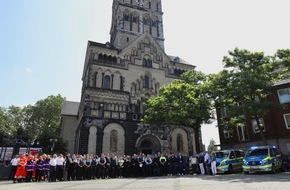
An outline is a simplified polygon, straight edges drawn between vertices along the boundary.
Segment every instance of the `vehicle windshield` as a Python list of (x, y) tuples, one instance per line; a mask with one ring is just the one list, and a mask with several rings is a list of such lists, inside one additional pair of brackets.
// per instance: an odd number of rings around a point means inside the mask
[(216, 158), (223, 158), (228, 157), (228, 156), (230, 152), (228, 151), (218, 151), (214, 152), (216, 153)]
[(264, 149), (252, 149), (247, 152), (246, 156), (257, 156), (268, 155), (268, 149), (266, 148), (262, 148)]

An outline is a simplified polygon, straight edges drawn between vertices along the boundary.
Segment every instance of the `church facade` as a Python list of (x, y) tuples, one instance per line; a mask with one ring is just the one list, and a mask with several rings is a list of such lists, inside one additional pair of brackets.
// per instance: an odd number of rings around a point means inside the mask
[(88, 43), (82, 78), (82, 83), (81, 98), (80, 102), (75, 102), (65, 101), (62, 110), (62, 130), (61, 134), (64, 140), (68, 141), (69, 151), (80, 154), (91, 154), (112, 153), (116, 155), (132, 154), (140, 152), (152, 154), (158, 152), (167, 153), (171, 152), (176, 154), (180, 152), (186, 155), (196, 153), (196, 141), (201, 142), (201, 134), (194, 134), (193, 129), (183, 126), (164, 126), (158, 129), (152, 128), (148, 125), (140, 123), (146, 109), (144, 103), (151, 97), (158, 96), (160, 87), (168, 84), (179, 77), (185, 71), (196, 68), (177, 56), (170, 56), (165, 53), (164, 45), (163, 16), (161, 0), (113, 0), (112, 10), (113, 10), (110, 33), (111, 37), (110, 42), (105, 43), (101, 43), (89, 41)]

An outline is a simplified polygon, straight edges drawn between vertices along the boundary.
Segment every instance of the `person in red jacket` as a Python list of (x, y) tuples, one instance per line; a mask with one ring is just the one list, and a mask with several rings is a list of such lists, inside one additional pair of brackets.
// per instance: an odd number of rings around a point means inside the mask
[(26, 177), (26, 172), (27, 158), (25, 154), (22, 154), (19, 159), (19, 163), (17, 169), (13, 182), (16, 183), (16, 180), (21, 181), (23, 181)]

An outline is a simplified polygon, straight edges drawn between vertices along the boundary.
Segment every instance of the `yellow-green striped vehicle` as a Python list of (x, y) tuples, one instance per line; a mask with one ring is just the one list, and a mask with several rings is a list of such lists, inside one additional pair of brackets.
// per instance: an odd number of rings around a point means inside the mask
[(255, 172), (267, 172), (276, 173), (277, 170), (282, 168), (282, 158), (281, 154), (278, 149), (274, 146), (257, 146), (249, 148), (249, 149), (246, 154), (244, 159), (243, 170), (244, 173), (247, 174)]
[(244, 152), (241, 150), (236, 150), (230, 149), (232, 150), (225, 150), (215, 151), (216, 154), (217, 170), (218, 173), (232, 173), (238, 171), (242, 171), (243, 160), (244, 156)]

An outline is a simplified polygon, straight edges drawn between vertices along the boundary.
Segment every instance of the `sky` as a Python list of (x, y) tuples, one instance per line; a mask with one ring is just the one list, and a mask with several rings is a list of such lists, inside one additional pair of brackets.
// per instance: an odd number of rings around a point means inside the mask
[[(12, 105), (21, 106), (32, 104), (51, 95), (59, 94), (71, 101), (79, 101), (81, 93), (81, 80), (87, 44), (88, 40), (104, 43), (110, 40), (109, 34), (112, 14), (112, 0), (4, 0), (0, 0), (0, 107), (8, 107)], [(162, 0), (165, 51), (169, 55), (177, 56), (196, 66), (196, 70), (206, 73), (215, 73), (221, 71), (223, 66), (222, 60), (224, 56), (228, 55), (228, 51), (238, 48), (253, 51), (262, 51), (269, 55), (275, 54), (276, 50), (290, 47), (290, 27), (289, 23), (290, 13), (289, 9), (290, 1), (285, 0), (179, 0)], [(219, 142), (216, 123), (203, 126), (203, 142), (207, 145), (211, 138)]]

